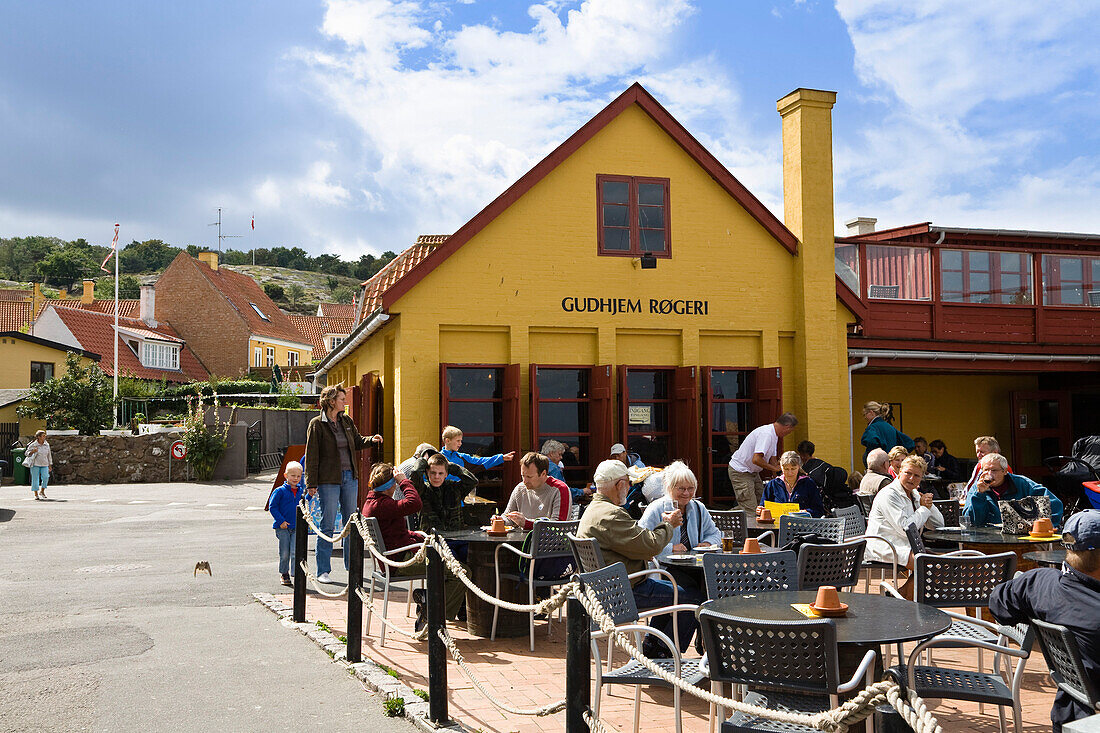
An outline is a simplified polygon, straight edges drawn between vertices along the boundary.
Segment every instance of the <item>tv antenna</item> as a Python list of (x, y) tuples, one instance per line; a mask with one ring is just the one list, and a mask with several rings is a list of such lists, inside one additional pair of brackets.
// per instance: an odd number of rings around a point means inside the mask
[(220, 254), (222, 251), (222, 240), (226, 238), (240, 238), (244, 235), (226, 235), (222, 234), (222, 207), (217, 207), (218, 215), (218, 221), (209, 224), (208, 226), (218, 226), (218, 250)]

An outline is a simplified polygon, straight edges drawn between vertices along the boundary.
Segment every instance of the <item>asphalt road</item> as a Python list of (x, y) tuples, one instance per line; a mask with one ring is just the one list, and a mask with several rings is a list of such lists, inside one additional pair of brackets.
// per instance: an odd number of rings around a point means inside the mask
[[(0, 487), (0, 731), (333, 731), (369, 728), (384, 731), (413, 731), (410, 722), (383, 717), (380, 702), (303, 635), (279, 625), (276, 616), (251, 599), (252, 592), (282, 592), (277, 572), (277, 543), (264, 505), (270, 480), (216, 484), (162, 484), (50, 486), (48, 502), (32, 501), (29, 487)], [(196, 561), (209, 561), (213, 576), (193, 576)], [(334, 557), (335, 577), (345, 577), (339, 557)]]

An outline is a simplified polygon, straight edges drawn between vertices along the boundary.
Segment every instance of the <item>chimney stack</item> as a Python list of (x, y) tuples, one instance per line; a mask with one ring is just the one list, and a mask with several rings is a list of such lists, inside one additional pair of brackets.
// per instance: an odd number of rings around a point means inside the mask
[(64, 287), (59, 288), (59, 293), (58, 298), (63, 300), (68, 298), (68, 288)]
[(82, 304), (87, 305), (91, 305), (94, 301), (94, 297), (95, 281), (91, 279), (83, 279), (83, 291), (80, 299)]
[(140, 285), (139, 318), (154, 329), (158, 324), (155, 318), (155, 288), (151, 285)]
[(847, 227), (849, 236), (853, 236), (874, 233), (877, 222), (877, 218), (865, 217), (857, 217), (845, 222), (845, 226)]
[(199, 252), (198, 259), (209, 266), (214, 271), (218, 271), (219, 265), (219, 258), (218, 253), (206, 251), (208, 252)]

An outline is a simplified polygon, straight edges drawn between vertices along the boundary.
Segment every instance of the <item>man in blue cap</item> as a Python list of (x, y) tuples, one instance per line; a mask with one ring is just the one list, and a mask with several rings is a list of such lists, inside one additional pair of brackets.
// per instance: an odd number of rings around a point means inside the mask
[[(1067, 627), (1075, 636), (1086, 672), (1093, 681), (1100, 680), (1100, 510), (1090, 509), (1075, 514), (1067, 520), (1061, 536), (1068, 553), (1062, 570), (1043, 568), (1030, 571), (995, 588), (989, 599), (989, 610), (1000, 623), (1014, 624), (1037, 619)], [(1056, 694), (1051, 714), (1054, 732), (1060, 732), (1064, 723), (1091, 716), (1094, 712), (1060, 689)]]

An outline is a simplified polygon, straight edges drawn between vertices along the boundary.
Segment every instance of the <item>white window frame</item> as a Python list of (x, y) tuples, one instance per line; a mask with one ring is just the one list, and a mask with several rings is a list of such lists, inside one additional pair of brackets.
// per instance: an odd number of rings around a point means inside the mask
[(263, 367), (263, 352), (262, 348), (257, 346), (258, 347), (254, 347), (254, 367)]
[(297, 366), (299, 363), (299, 354), (297, 351), (289, 350), (288, 353), (288, 366)]
[(330, 346), (329, 351), (334, 350), (343, 343), (346, 338), (345, 336), (340, 336), (334, 335), (330, 337)]
[(179, 371), (180, 349), (179, 345), (145, 341), (142, 345), (140, 359), (143, 366), (149, 368)]
[(266, 347), (266, 363), (268, 368), (273, 368), (275, 365), (275, 348), (270, 346)]

